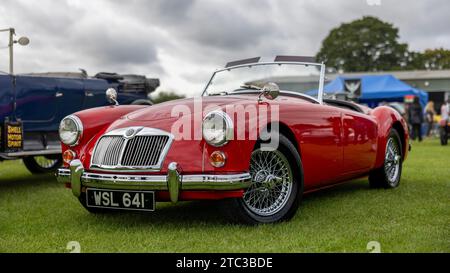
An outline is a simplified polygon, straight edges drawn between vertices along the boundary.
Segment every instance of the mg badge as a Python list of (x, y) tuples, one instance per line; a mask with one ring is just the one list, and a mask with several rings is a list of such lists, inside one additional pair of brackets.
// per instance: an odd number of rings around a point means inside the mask
[(134, 135), (135, 131), (134, 129), (128, 129), (125, 134), (126, 137), (132, 137)]

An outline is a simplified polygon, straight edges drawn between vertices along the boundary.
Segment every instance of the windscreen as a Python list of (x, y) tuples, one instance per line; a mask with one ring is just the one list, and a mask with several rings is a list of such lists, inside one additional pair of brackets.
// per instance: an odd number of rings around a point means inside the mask
[(302, 93), (318, 100), (318, 92), (320, 80), (320, 74), (321, 65), (304, 64), (294, 63), (272, 63), (266, 64), (262, 63), (260, 64), (245, 65), (218, 71), (214, 74), (210, 82), (205, 90), (204, 95), (210, 95), (227, 94), (244, 91), (261, 89), (266, 83), (271, 82), (277, 83), (281, 90)]

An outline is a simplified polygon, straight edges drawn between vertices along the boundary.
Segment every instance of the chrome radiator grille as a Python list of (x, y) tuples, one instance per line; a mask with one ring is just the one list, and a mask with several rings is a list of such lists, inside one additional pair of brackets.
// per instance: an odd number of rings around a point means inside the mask
[(170, 145), (171, 139), (169, 135), (136, 135), (130, 138), (119, 135), (105, 135), (97, 142), (91, 162), (91, 167), (95, 168), (106, 169), (131, 170), (160, 170), (164, 158)]
[(112, 136), (105, 136), (101, 138), (96, 147), (92, 162), (93, 164), (98, 165), (115, 166), (119, 164), (119, 160), (122, 148), (126, 140), (122, 137)]
[(128, 141), (128, 142), (123, 155), (121, 164), (124, 166), (153, 166), (157, 165), (163, 149), (168, 141), (168, 136), (138, 136)]

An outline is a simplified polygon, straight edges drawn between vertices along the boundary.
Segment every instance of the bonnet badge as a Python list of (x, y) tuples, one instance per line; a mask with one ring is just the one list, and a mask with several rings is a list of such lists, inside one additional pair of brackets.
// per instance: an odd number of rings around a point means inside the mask
[(128, 137), (130, 137), (134, 135), (135, 131), (134, 129), (129, 129), (125, 132), (125, 136)]

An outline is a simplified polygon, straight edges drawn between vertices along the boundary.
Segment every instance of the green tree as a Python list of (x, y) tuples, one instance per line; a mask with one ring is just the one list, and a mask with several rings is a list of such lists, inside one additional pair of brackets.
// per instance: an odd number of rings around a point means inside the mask
[(366, 71), (395, 70), (407, 68), (416, 59), (411, 57), (407, 45), (398, 41), (398, 29), (391, 24), (370, 16), (366, 16), (361, 19), (356, 20), (349, 23), (343, 23), (339, 27), (332, 29), (322, 43), (321, 48), (316, 57), (319, 61), (323, 61), (328, 67), (332, 67), (339, 71), (346, 72)]
[(440, 48), (436, 49), (429, 49), (425, 50), (425, 52), (421, 54), (421, 67), (417, 67), (420, 69), (441, 70), (444, 69), (450, 69), (450, 50), (448, 50), (443, 48)]
[(174, 92), (170, 92), (162, 91), (161, 92), (157, 92), (159, 93), (154, 97), (152, 97), (152, 102), (156, 104), (159, 103), (172, 100), (180, 99), (186, 97), (183, 95), (179, 95)]
[(406, 60), (407, 65), (403, 67), (402, 66), (403, 70), (410, 70), (425, 69), (424, 62), (423, 53), (419, 52), (411, 51), (410, 53), (409, 51), (407, 58), (407, 62)]

